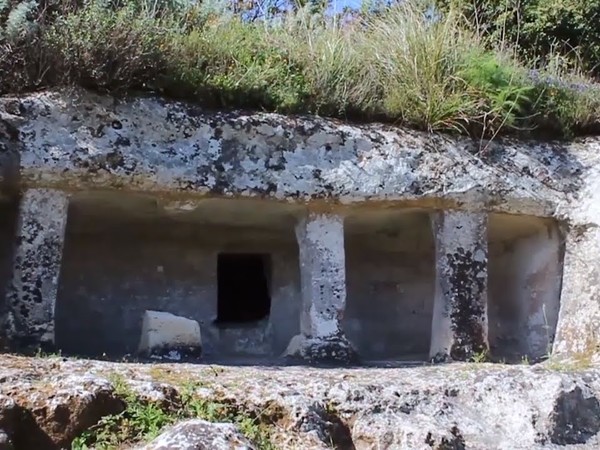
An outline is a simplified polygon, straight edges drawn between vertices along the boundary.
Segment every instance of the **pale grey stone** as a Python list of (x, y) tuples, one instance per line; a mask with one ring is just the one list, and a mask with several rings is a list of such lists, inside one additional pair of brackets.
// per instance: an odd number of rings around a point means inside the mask
[(487, 305), (488, 277), (487, 215), (457, 211), (432, 213), (432, 220), (436, 249), (436, 290), (434, 304), (430, 358), (442, 361), (449, 358), (457, 360), (469, 360), (479, 354), (485, 354), (489, 350)]
[(292, 339), (286, 351), (286, 356), (298, 357), (315, 362), (337, 361), (350, 362), (357, 358), (356, 351), (346, 337), (342, 327), (342, 320), (346, 305), (346, 292), (344, 230), (343, 217), (323, 214), (312, 214), (300, 221), (296, 228), (299, 249), (301, 286), (303, 307), (300, 317), (301, 334)]
[[(345, 204), (377, 200), (394, 201), (435, 200), (442, 204), (544, 216), (557, 216), (557, 208), (565, 206), (581, 187), (590, 164), (596, 164), (588, 156), (598, 152), (600, 144), (595, 138), (567, 143), (543, 143), (502, 140), (487, 142), (420, 132), (377, 124), (359, 126), (313, 117), (287, 117), (275, 114), (206, 113), (194, 106), (152, 98), (117, 100), (80, 91), (44, 92), (16, 98), (6, 97), (0, 104), (1, 119), (14, 124), (16, 139), (2, 141), (3, 148), (19, 156), (20, 182), (25, 185), (54, 185), (61, 188), (78, 189), (97, 187), (147, 191), (234, 196), (255, 196), (292, 201), (320, 199), (334, 199)], [(5, 105), (19, 102), (20, 117), (12, 115)]]
[[(0, 362), (0, 417), (30, 418), (34, 420), (7, 420), (0, 425), (9, 437), (18, 437), (25, 448), (67, 448), (70, 440), (97, 421), (101, 415), (119, 413), (123, 406), (108, 378), (119, 377), (140, 400), (171, 409), (183, 392), (190, 394), (186, 381), (203, 380), (192, 393), (208, 402), (224, 402), (235, 407), (242, 415), (266, 414), (270, 439), (277, 449), (292, 450), (338, 448), (375, 449), (380, 448), (405, 450), (441, 448), (457, 448), (495, 450), (544, 450), (553, 449), (594, 450), (600, 447), (600, 371), (596, 365), (580, 371), (563, 366), (559, 371), (549, 370), (543, 366), (515, 366), (461, 363), (393, 368), (334, 368), (289, 367), (282, 369), (253, 366), (240, 367), (187, 364), (146, 365), (56, 358), (28, 358), (3, 355)], [(252, 447), (231, 424), (217, 425), (199, 422), (199, 428), (177, 433), (178, 428), (167, 429), (152, 445), (198, 445), (208, 438), (212, 445), (238, 445)], [(34, 377), (43, 373), (43, 382)], [(166, 378), (159, 383), (161, 373)]]
[(68, 195), (62, 191), (50, 189), (28, 189), (21, 200), (12, 277), (7, 294), (8, 312), (8, 327), (9, 337), (21, 347), (34, 346), (52, 347), (54, 343), (54, 317), (68, 207)]
[(140, 447), (135, 447), (139, 450), (253, 450), (254, 448), (246, 438), (241, 433), (237, 427), (232, 424), (224, 423), (213, 423), (199, 419), (192, 419), (177, 424), (161, 433), (162, 434), (148, 444)]
[[(600, 175), (600, 140), (596, 137), (576, 139), (568, 142), (544, 142), (497, 139), (492, 142), (420, 132), (381, 124), (355, 125), (314, 117), (287, 117), (276, 114), (211, 113), (183, 103), (152, 98), (118, 99), (75, 90), (2, 97), (0, 101), (0, 198), (17, 189), (22, 191), (52, 189), (65, 192), (80, 192), (98, 189), (108, 192), (145, 192), (159, 197), (168, 192), (165, 203), (178, 210), (203, 196), (265, 198), (339, 214), (373, 206), (451, 209), (481, 213), (523, 214), (559, 220), (567, 240), (560, 314), (552, 304), (550, 313), (559, 315), (554, 352), (567, 354), (597, 352), (600, 315), (597, 277)], [(13, 312), (7, 325), (14, 335), (32, 336), (32, 342), (53, 342), (52, 300), (35, 307), (29, 326), (20, 312)], [(545, 334), (546, 320), (537, 313), (527, 317), (524, 333), (530, 335), (530, 354), (540, 356), (553, 336)], [(8, 303), (14, 310), (14, 292)]]
[(165, 312), (159, 311), (145, 311), (142, 321), (142, 330), (138, 352), (144, 355), (156, 355), (180, 359), (183, 356), (199, 356), (201, 352), (202, 346), (200, 326), (197, 321)]

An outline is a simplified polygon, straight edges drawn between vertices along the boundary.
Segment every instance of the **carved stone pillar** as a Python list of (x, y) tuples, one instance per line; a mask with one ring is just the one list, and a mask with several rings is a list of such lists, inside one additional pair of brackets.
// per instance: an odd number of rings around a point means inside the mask
[(454, 211), (445, 211), (432, 214), (432, 221), (436, 250), (436, 283), (430, 353), (430, 358), (437, 361), (443, 361), (449, 359), (466, 361), (476, 355), (485, 353), (489, 350), (488, 337), (487, 296), (488, 282), (487, 215)]
[(589, 358), (600, 352), (600, 228), (587, 226), (572, 226), (566, 233), (564, 267), (560, 300), (561, 304), (553, 350), (553, 354), (560, 356), (576, 356), (583, 359)]
[(9, 337), (18, 347), (41, 348), (50, 348), (54, 345), (55, 331), (54, 317), (59, 276), (67, 217), (68, 203), (68, 195), (62, 191), (47, 189), (30, 189), (24, 193), (20, 205), (12, 278), (8, 288), (7, 296), (8, 316), (7, 330)]
[(296, 234), (299, 247), (302, 299), (303, 304), (300, 320), (301, 333), (292, 339), (286, 351), (287, 356), (299, 358), (313, 362), (338, 362), (349, 363), (356, 359), (356, 352), (345, 336), (341, 326), (346, 304), (345, 258), (343, 217), (334, 215), (311, 214), (297, 224)]

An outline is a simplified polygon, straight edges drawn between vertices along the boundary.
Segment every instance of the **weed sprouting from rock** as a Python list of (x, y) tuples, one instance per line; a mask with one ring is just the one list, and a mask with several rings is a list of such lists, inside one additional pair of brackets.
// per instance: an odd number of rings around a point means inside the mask
[(109, 378), (113, 386), (115, 395), (122, 399), (126, 406), (123, 412), (103, 417), (97, 424), (77, 437), (72, 444), (71, 450), (85, 450), (91, 448), (102, 450), (120, 448), (124, 445), (153, 439), (167, 426), (186, 419), (197, 418), (212, 422), (226, 422), (235, 424), (245, 436), (260, 450), (271, 450), (275, 448), (271, 442), (269, 424), (270, 420), (266, 412), (257, 414), (245, 410), (239, 406), (230, 402), (204, 398), (196, 393), (201, 384), (197, 383), (185, 383), (180, 389), (177, 396), (163, 404), (143, 399), (131, 389), (122, 375), (113, 375)]

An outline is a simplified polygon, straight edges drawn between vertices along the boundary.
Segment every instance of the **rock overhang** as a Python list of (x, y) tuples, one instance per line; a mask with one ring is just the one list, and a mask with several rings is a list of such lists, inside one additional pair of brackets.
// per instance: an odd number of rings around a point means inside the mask
[(262, 198), (290, 202), (360, 206), (371, 204), (423, 205), (434, 208), (478, 209), (585, 221), (584, 214), (571, 214), (581, 195), (589, 191), (593, 173), (600, 165), (600, 140), (595, 138), (580, 139), (572, 142), (547, 142), (504, 140), (480, 142), (465, 138), (426, 133), (378, 124), (354, 125), (316, 117), (292, 117), (269, 113), (207, 112), (191, 105), (149, 97), (118, 99), (76, 90), (43, 92), (17, 97), (5, 97), (0, 100), (1, 177), (5, 184), (29, 187), (51, 187), (71, 191), (98, 189), (140, 191), (180, 198), (202, 196)]
[[(208, 113), (186, 104), (147, 98), (117, 100), (81, 91), (56, 91), (0, 99), (0, 193), (37, 192), (50, 188), (43, 196), (69, 202), (69, 222), (85, 229), (97, 216), (87, 218), (85, 208), (95, 208), (98, 214), (119, 210), (102, 196), (128, 191), (159, 199), (159, 211), (191, 215), (184, 220), (213, 220), (222, 224), (241, 216), (241, 226), (278, 222), (289, 226), (286, 214), (302, 216), (300, 209), (353, 209), (345, 225), (368, 232), (371, 222), (361, 215), (364, 208), (398, 227), (398, 217), (385, 218), (387, 212), (414, 207), (421, 211), (451, 208), (493, 213), (528, 214), (528, 218), (490, 214), (489, 235), (513, 241), (537, 227), (542, 238), (548, 222), (562, 221), (564, 230), (565, 273), (561, 278), (561, 310), (553, 353), (599, 360), (597, 333), (600, 316), (598, 280), (600, 239), (597, 227), (600, 220), (600, 138), (550, 143), (503, 140), (487, 143), (378, 125), (351, 125), (319, 118), (281, 116), (274, 114)], [(312, 423), (303, 417), (315, 417), (315, 405), (324, 410), (332, 403), (350, 424), (355, 442), (390, 441), (446, 442), (451, 433), (459, 443), (511, 442), (513, 447), (588, 442), (589, 448), (597, 448), (599, 375), (591, 370), (580, 374), (551, 373), (539, 368), (490, 368), (464, 365), (457, 372), (454, 366), (392, 369), (351, 369), (352, 373), (291, 367), (285, 370), (221, 369), (215, 381), (232, 398), (248, 403), (275, 397), (294, 401), (282, 404), (299, 418), (298, 423)], [(103, 400), (108, 380), (88, 381), (90, 370), (132, 373), (128, 367), (111, 363), (48, 358), (34, 361), (35, 371), (59, 370), (74, 374), (58, 387), (64, 391), (66, 382), (81, 386), (81, 370), (87, 372), (85, 399)], [(21, 358), (6, 356), (2, 368), (24, 381), (40, 378), (35, 374), (22, 374)], [(212, 202), (211, 198), (273, 199), (264, 210), (251, 201), (244, 208)], [(389, 404), (390, 414), (362, 415), (374, 402), (369, 393)], [(32, 404), (33, 415), (42, 410), (42, 427), (51, 427), (58, 415)], [(168, 369), (186, 379), (199, 365)], [(74, 437), (74, 428), (70, 425), (62, 435), (49, 434), (57, 441)], [(427, 216), (408, 216), (406, 225), (427, 223)], [(31, 209), (29, 217), (47, 226), (53, 224)], [(156, 376), (156, 366), (137, 366), (148, 377)], [(373, 378), (394, 381), (383, 387), (372, 385)], [(28, 409), (31, 395), (19, 399), (19, 408)], [(122, 211), (132, 210), (131, 204), (117, 196)], [(155, 213), (152, 204), (146, 209), (138, 205), (136, 213)], [(398, 389), (398, 378), (404, 376), (409, 389)], [(48, 277), (56, 285), (59, 271), (57, 266)], [(297, 394), (275, 391), (276, 383)], [(448, 401), (457, 418), (438, 413), (448, 411)], [(48, 261), (36, 252), (29, 260)], [(252, 389), (235, 379), (252, 380)], [(276, 201), (287, 204), (279, 211), (274, 210)], [(21, 203), (21, 221), (29, 215)], [(54, 236), (41, 228), (36, 235)], [(488, 426), (502, 422), (501, 429)], [(443, 418), (436, 423), (426, 417)], [(502, 283), (502, 297), (508, 288)], [(50, 406), (58, 404), (54, 395)]]

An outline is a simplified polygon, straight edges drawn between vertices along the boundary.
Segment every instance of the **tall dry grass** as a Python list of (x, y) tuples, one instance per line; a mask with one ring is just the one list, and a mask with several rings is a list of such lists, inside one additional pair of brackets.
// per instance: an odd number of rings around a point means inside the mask
[(301, 9), (273, 20), (248, 22), (211, 2), (177, 10), (129, 2), (114, 8), (94, 0), (79, 7), (68, 6), (50, 20), (38, 21), (36, 31), (14, 39), (0, 38), (0, 45), (6, 48), (0, 63), (0, 89), (6, 91), (64, 84), (75, 84), (107, 91), (149, 90), (215, 107), (243, 107), (285, 112), (304, 112), (366, 120), (383, 120), (427, 130), (440, 130), (478, 135), (495, 136), (501, 132), (530, 133), (537, 129), (564, 136), (598, 123), (600, 96), (574, 88), (572, 83), (548, 85), (546, 80), (531, 78), (529, 69), (505, 51), (495, 50), (476, 33), (471, 32), (453, 10), (433, 21), (418, 0), (405, 2), (377, 13), (367, 13), (350, 17), (330, 17), (312, 14), (309, 9)]

